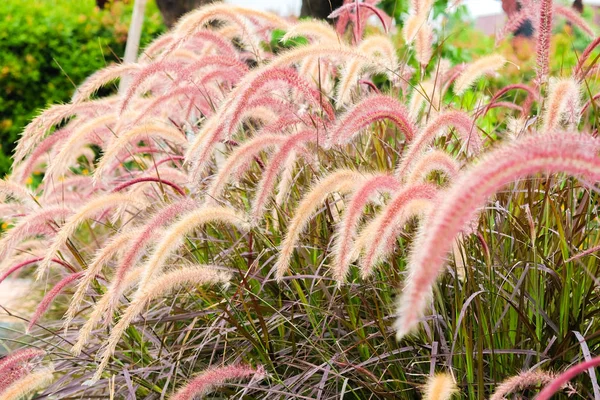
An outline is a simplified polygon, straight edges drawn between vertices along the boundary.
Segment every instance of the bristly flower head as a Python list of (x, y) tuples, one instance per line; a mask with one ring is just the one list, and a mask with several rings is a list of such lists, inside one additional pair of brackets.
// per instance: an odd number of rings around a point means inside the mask
[(444, 263), (445, 256), (450, 250), (454, 239), (491, 195), (505, 185), (519, 178), (541, 172), (564, 172), (577, 176), (583, 176), (589, 181), (594, 182), (600, 180), (600, 159), (597, 155), (600, 150), (600, 140), (587, 135), (570, 134), (565, 132), (560, 134), (536, 135), (515, 140), (488, 153), (477, 163), (459, 177), (443, 196), (443, 200), (431, 213), (427, 218), (427, 224), (422, 224), (421, 233), (417, 238), (408, 263), (409, 275), (398, 303), (399, 317), (395, 325), (398, 339), (410, 332), (418, 322), (418, 318), (425, 308), (433, 285)]
[(339, 170), (318, 181), (304, 197), (295, 211), (291, 222), (289, 223), (286, 235), (281, 245), (281, 249), (275, 266), (276, 276), (277, 280), (281, 280), (288, 270), (294, 248), (302, 232), (319, 205), (325, 200), (330, 193), (335, 192), (347, 193), (352, 191), (365, 179), (364, 175), (358, 172), (344, 169), (345, 170)]
[(429, 377), (423, 391), (423, 400), (448, 400), (458, 393), (458, 389), (454, 380), (449, 374), (438, 374)]
[(326, 141), (326, 145), (342, 144), (346, 143), (350, 140), (359, 132), (374, 122), (388, 119), (396, 125), (402, 132), (408, 141), (412, 140), (416, 135), (417, 129), (410, 117), (405, 106), (396, 99), (390, 96), (382, 95), (374, 95), (363, 100), (356, 104), (343, 115), (332, 128)]
[(118, 323), (112, 330), (107, 344), (102, 355), (102, 360), (92, 380), (93, 381), (99, 380), (113, 353), (120, 338), (135, 317), (141, 313), (149, 302), (162, 295), (166, 294), (174, 289), (187, 284), (194, 284), (198, 285), (224, 283), (228, 282), (232, 277), (229, 273), (220, 271), (212, 266), (188, 266), (160, 274), (151, 282), (139, 288), (138, 292), (121, 318)]
[(570, 127), (575, 127), (579, 121), (581, 110), (580, 100), (581, 94), (579, 84), (573, 78), (555, 79), (550, 80), (549, 95), (545, 103), (545, 108), (543, 116), (543, 120), (544, 124), (542, 130), (544, 132), (550, 132), (559, 128), (559, 124), (564, 120)]
[(497, 54), (483, 57), (468, 65), (455, 82), (454, 86), (454, 90), (457, 95), (461, 95), (474, 83), (483, 75), (492, 73), (496, 71), (506, 63), (506, 59), (503, 57)]
[(262, 379), (265, 375), (264, 369), (261, 365), (257, 369), (244, 365), (229, 365), (227, 366), (210, 368), (202, 372), (194, 378), (178, 391), (170, 400), (192, 400), (198, 397), (202, 397), (212, 391), (223, 385), (227, 382), (233, 380), (245, 379), (249, 378)]

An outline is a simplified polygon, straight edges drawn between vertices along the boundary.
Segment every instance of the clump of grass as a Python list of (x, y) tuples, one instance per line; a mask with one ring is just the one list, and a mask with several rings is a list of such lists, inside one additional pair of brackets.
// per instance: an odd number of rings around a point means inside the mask
[[(35, 286), (47, 292), (27, 318), (6, 310), (10, 318), (27, 322), (14, 341), (45, 349), (57, 372), (34, 367), (29, 361), (42, 353), (23, 349), (0, 361), (0, 371), (11, 362), (11, 374), (0, 377), (0, 388), (13, 397), (41, 391), (43, 396), (189, 398), (214, 391), (247, 398), (414, 398), (423, 390), (426, 398), (448, 399), (458, 392), (471, 399), (503, 396), (517, 390), (537, 391), (530, 382), (549, 384), (545, 397), (595, 363), (597, 320), (598, 229), (596, 184), (600, 179), (600, 142), (597, 138), (594, 67), (598, 39), (590, 42), (574, 65), (553, 69), (551, 49), (554, 15), (562, 15), (586, 32), (585, 21), (549, 1), (525, 3), (516, 19), (531, 18), (537, 28), (537, 70), (523, 62), (519, 75), (511, 75), (511, 55), (501, 48), (466, 64), (453, 64), (442, 49), (453, 34), (432, 31), (432, 1), (413, 1), (404, 29), (406, 47), (387, 31), (391, 18), (370, 1), (349, 1), (331, 16), (337, 18), (335, 29), (316, 21), (291, 22), (270, 14), (216, 3), (193, 12), (144, 50), (136, 64), (109, 66), (82, 84), (69, 104), (49, 107), (26, 128), (15, 152), (13, 174), (0, 184), (5, 233), (0, 240), (0, 282), (34, 268)], [(98, 89), (125, 77), (132, 83), (122, 94), (93, 98)], [(600, 392), (594, 375), (591, 386), (584, 376), (574, 379), (571, 390), (585, 396)], [(562, 374), (536, 372), (526, 376), (518, 371), (560, 371), (583, 357), (588, 361)], [(371, 35), (368, 16), (375, 15), (384, 29)], [(43, 171), (42, 183), (25, 184), (36, 169)], [(274, 32), (283, 37), (281, 47), (270, 41)], [(436, 369), (452, 371), (452, 375), (433, 375)]]

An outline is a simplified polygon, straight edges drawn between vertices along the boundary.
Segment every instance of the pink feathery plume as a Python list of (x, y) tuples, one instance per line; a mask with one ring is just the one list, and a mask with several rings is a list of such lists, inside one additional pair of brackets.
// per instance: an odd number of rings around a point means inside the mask
[(140, 69), (129, 86), (126, 93), (122, 98), (121, 103), (118, 108), (120, 114), (122, 114), (128, 107), (133, 97), (143, 84), (150, 78), (161, 73), (167, 74), (171, 79), (175, 79), (168, 74), (180, 75), (184, 69), (182, 63), (169, 61), (161, 61), (149, 64)]
[(600, 93), (599, 93), (595, 95), (589, 100), (589, 101), (585, 103), (581, 110), (581, 114), (583, 114), (592, 104), (594, 102), (600, 99)]
[(593, 41), (586, 47), (582, 53), (576, 66), (573, 71), (573, 75), (580, 80), (584, 79), (589, 69), (584, 69), (584, 65), (589, 58), (593, 50), (600, 45), (600, 37), (598, 37)]
[(30, 348), (28, 349), (21, 349), (9, 354), (0, 360), (0, 394), (16, 381), (30, 372), (31, 368), (28, 364), (32, 360), (36, 358), (41, 357), (46, 354), (43, 350)]
[(103, 86), (110, 82), (123, 77), (125, 75), (130, 75), (138, 72), (141, 68), (140, 64), (132, 63), (128, 63), (126, 64), (117, 64), (106, 67), (96, 72), (87, 78), (76, 90), (72, 98), (72, 103), (75, 104), (81, 103), (88, 100), (90, 96)]
[(272, 194), (276, 177), (286, 163), (286, 161), (291, 154), (293, 155), (295, 151), (298, 147), (303, 145), (307, 142), (317, 140), (317, 132), (312, 129), (308, 129), (291, 136), (284, 142), (280, 146), (277, 152), (271, 158), (271, 160), (264, 173), (259, 183), (253, 203), (252, 216), (256, 222), (262, 216), (268, 196)]
[(208, 44), (212, 45), (219, 53), (232, 58), (240, 57), (236, 49), (232, 43), (222, 35), (208, 29), (203, 29), (193, 33), (187, 40), (181, 48), (193, 48), (198, 43), (202, 44), (204, 48)]
[(334, 120), (334, 112), (332, 107), (321, 93), (315, 89), (292, 68), (269, 68), (241, 83), (234, 91), (230, 92), (227, 99), (216, 114), (212, 116), (210, 120), (205, 123), (197, 139), (188, 149), (186, 153), (186, 160), (192, 163), (190, 174), (194, 183), (198, 179), (210, 157), (216, 144), (220, 141), (229, 138), (246, 114), (248, 106), (259, 92), (266, 86), (272, 86), (277, 83), (296, 89), (314, 104), (319, 106), (328, 116), (330, 120)]
[(335, 118), (333, 108), (322, 94), (303, 78), (292, 68), (277, 68), (268, 68), (262, 71), (253, 79), (242, 85), (239, 91), (232, 92), (230, 99), (233, 100), (230, 105), (228, 101), (224, 105), (227, 115), (231, 120), (225, 122), (225, 134), (228, 138), (236, 128), (243, 114), (243, 110), (249, 103), (264, 87), (277, 85), (277, 88), (281, 88), (281, 83), (300, 92), (309, 101), (316, 107), (320, 107), (328, 116), (331, 121)]
[(511, 14), (503, 28), (497, 32), (495, 41), (497, 46), (507, 35), (511, 34), (520, 28), (526, 21), (530, 20), (533, 16), (533, 10), (524, 6), (522, 9), (517, 12)]
[(264, 378), (265, 374), (264, 368), (260, 365), (257, 369), (241, 364), (219, 367), (213, 367), (206, 370), (194, 378), (178, 391), (170, 400), (192, 400), (197, 397), (201, 397), (230, 381), (235, 380), (253, 378), (260, 379)]
[(46, 134), (51, 128), (72, 117), (91, 112), (94, 116), (105, 112), (109, 112), (113, 105), (114, 99), (105, 99), (76, 104), (60, 104), (54, 105), (45, 110), (28, 124), (25, 128), (17, 144), (13, 158), (15, 164), (20, 163), (43, 140)]
[[(357, 15), (356, 19), (356, 23), (358, 28), (359, 33), (362, 33), (362, 29), (360, 27), (360, 21), (361, 15), (360, 10), (364, 9), (369, 11), (376, 15), (382, 24), (386, 33), (390, 30), (388, 24), (390, 21), (390, 17), (387, 15), (380, 9), (368, 3), (364, 2), (350, 2), (340, 7), (331, 13), (328, 18), (332, 19), (341, 16), (342, 14), (351, 10), (354, 10)], [(359, 34), (359, 38), (363, 35)]]
[(58, 130), (51, 135), (47, 137), (40, 143), (36, 147), (26, 160), (21, 170), (19, 170), (18, 182), (23, 182), (31, 175), (40, 162), (40, 158), (49, 153), (53, 147), (66, 139), (72, 132), (70, 129), (63, 129)]
[(204, 74), (198, 83), (201, 87), (205, 87), (210, 84), (217, 86), (222, 89), (226, 89), (228, 90), (235, 85), (244, 77), (246, 73), (233, 68), (224, 68), (222, 69), (217, 69)]
[(411, 119), (408, 111), (405, 106), (396, 99), (390, 96), (384, 95), (374, 95), (363, 100), (356, 104), (342, 116), (332, 128), (326, 141), (327, 146), (346, 143), (355, 136), (358, 132), (376, 121), (387, 119), (393, 122), (404, 134), (407, 140), (410, 141), (416, 136), (417, 129), (414, 123)]
[(334, 247), (334, 255), (333, 276), (340, 284), (344, 281), (346, 277), (352, 257), (352, 246), (355, 234), (359, 224), (365, 205), (383, 192), (394, 192), (400, 188), (400, 183), (394, 176), (387, 175), (378, 175), (371, 178), (364, 182), (362, 186), (354, 192), (345, 212), (340, 225), (337, 230)]
[(551, 39), (553, 20), (553, 0), (540, 0), (540, 11), (538, 29), (538, 38), (536, 46), (537, 58), (537, 74), (536, 83), (540, 86), (544, 84), (547, 80), (549, 72), (549, 63)]
[(563, 17), (572, 24), (576, 26), (583, 32), (591, 38), (595, 37), (595, 32), (587, 23), (576, 10), (569, 6), (569, 7), (559, 5), (555, 5), (553, 9), (556, 14)]
[(460, 176), (443, 195), (440, 202), (427, 217), (427, 223), (422, 225), (409, 259), (408, 269), (409, 273), (402, 295), (398, 303), (398, 319), (395, 324), (398, 340), (410, 332), (418, 322), (419, 317), (425, 308), (433, 285), (445, 262), (445, 256), (450, 250), (455, 239), (467, 223), (471, 221), (479, 208), (484, 205), (488, 198), (501, 188), (516, 179), (538, 173), (553, 173), (562, 172), (577, 176), (583, 176), (587, 181), (594, 182), (600, 180), (600, 160), (597, 155), (600, 150), (600, 140), (587, 135), (563, 132), (529, 136), (515, 140), (497, 148), (484, 155), (480, 161)]
[(22, 364), (31, 360), (37, 357), (45, 356), (45, 351), (38, 349), (29, 348), (25, 349), (18, 350), (6, 356), (0, 360), (0, 376), (6, 371), (10, 368), (18, 364)]
[(600, 364), (600, 357), (596, 357), (573, 366), (558, 376), (549, 384), (544, 388), (536, 398), (536, 400), (550, 400), (554, 394), (561, 390), (564, 385), (576, 376), (588, 370), (592, 374), (596, 374), (592, 369)]
[(39, 206), (36, 199), (35, 194), (27, 188), (24, 184), (16, 183), (11, 180), (7, 179), (0, 179), (0, 199), (5, 202), (7, 199), (14, 200), (23, 207), (29, 210), (36, 210)]
[(406, 187), (398, 191), (384, 209), (381, 215), (374, 220), (378, 227), (371, 232), (377, 232), (377, 235), (370, 240), (366, 245), (365, 252), (361, 260), (361, 275), (366, 278), (371, 272), (378, 261), (379, 257), (387, 253), (385, 247), (392, 243), (396, 236), (397, 231), (412, 215), (406, 212), (411, 202), (426, 200), (433, 200), (439, 193), (436, 186), (428, 183), (423, 183)]
[(138, 59), (138, 62), (146, 62), (150, 63), (159, 56), (162, 51), (163, 51), (173, 42), (174, 38), (172, 32), (168, 32), (161, 35), (156, 38), (145, 47), (142, 51)]
[(365, 79), (361, 79), (358, 81), (361, 85), (362, 84), (367, 86), (377, 94), (381, 94), (381, 92), (373, 82), (369, 80)]
[(512, 84), (507, 86), (506, 86), (496, 92), (490, 101), (488, 105), (476, 114), (476, 118), (487, 114), (487, 113), (500, 98), (508, 92), (514, 90), (522, 90), (527, 92), (527, 98), (522, 106), (523, 114), (529, 114), (533, 102), (539, 99), (538, 93), (534, 89), (527, 85), (523, 84)]
[(460, 166), (456, 159), (446, 152), (441, 150), (434, 150), (422, 154), (421, 156), (416, 159), (409, 175), (406, 179), (407, 184), (414, 184), (426, 181), (429, 174), (434, 171), (438, 171), (444, 173), (449, 181), (453, 181), (457, 175), (460, 169)]
[[(137, 238), (130, 244), (129, 249), (123, 256), (116, 268), (115, 275), (112, 282), (115, 293), (121, 293), (121, 288), (124, 282), (126, 276), (135, 264), (144, 248), (159, 234), (160, 228), (165, 226), (173, 221), (179, 216), (197, 207), (196, 201), (187, 198), (169, 205), (157, 212), (145, 226)], [(117, 302), (118, 298), (113, 298), (111, 303)]]
[(206, 196), (207, 202), (214, 202), (219, 198), (228, 180), (235, 174), (239, 176), (246, 168), (254, 157), (262, 151), (271, 147), (279, 146), (288, 138), (285, 135), (263, 134), (255, 137), (239, 147), (229, 155), (223, 166), (214, 177), (206, 192)]
[(53, 224), (65, 219), (73, 213), (72, 208), (61, 206), (52, 206), (30, 214), (19, 221), (20, 222), (4, 234), (0, 240), (0, 260), (8, 257), (18, 243), (28, 237), (41, 234), (47, 235), (55, 232)]
[(155, 182), (161, 185), (166, 185), (170, 187), (175, 190), (178, 194), (182, 196), (186, 196), (185, 190), (178, 185), (170, 181), (156, 177), (138, 177), (140, 178), (135, 178), (121, 184), (115, 187), (111, 192), (118, 192), (138, 183), (149, 182)]
[(53, 301), (68, 285), (77, 280), (83, 275), (85, 271), (81, 271), (70, 274), (57, 283), (44, 297), (36, 309), (36, 310), (28, 325), (26, 331), (29, 332), (39, 319), (47, 310)]
[[(162, 107), (170, 100), (179, 98), (185, 96), (188, 100), (193, 101), (197, 98), (198, 95), (202, 95), (202, 90), (196, 86), (186, 86), (182, 87), (179, 87), (169, 91), (165, 94), (154, 99), (152, 101), (138, 116), (134, 121), (132, 125), (136, 125), (145, 119), (151, 116), (155, 109)], [(196, 105), (204, 115), (211, 115), (213, 111), (207, 101), (195, 102)]]
[(193, 75), (197, 74), (203, 70), (208, 68), (215, 69), (233, 69), (243, 74), (247, 73), (249, 70), (247, 65), (243, 62), (239, 60), (239, 57), (230, 57), (222, 55), (212, 55), (208, 56), (205, 56), (198, 60), (187, 65), (182, 71), (178, 79), (174, 81), (176, 85), (182, 80), (191, 80)]
[[(38, 258), (29, 259), (21, 262), (11, 267), (4, 272), (0, 276), (0, 284), (9, 276), (15, 272), (29, 265), (31, 265), (43, 260), (45, 257), (36, 257)], [(70, 271), (75, 273), (75, 269), (69, 264), (59, 259), (53, 258), (51, 261), (64, 267)]]
[(427, 125), (422, 132), (418, 134), (414, 140), (410, 143), (409, 147), (403, 156), (396, 170), (395, 175), (401, 179), (405, 179), (415, 161), (437, 135), (449, 126), (453, 126), (461, 137), (464, 147), (473, 153), (479, 151), (481, 147), (481, 140), (479, 136), (473, 119), (466, 113), (459, 111), (448, 111), (438, 116)]

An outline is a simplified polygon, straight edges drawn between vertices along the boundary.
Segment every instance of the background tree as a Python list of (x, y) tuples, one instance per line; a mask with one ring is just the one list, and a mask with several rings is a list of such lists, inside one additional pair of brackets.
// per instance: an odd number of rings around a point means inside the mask
[(199, 7), (220, 0), (156, 0), (156, 3), (163, 17), (164, 22), (169, 28), (184, 14)]
[(334, 10), (339, 7), (343, 4), (343, 0), (303, 0), (302, 4), (300, 17), (307, 17), (309, 16), (322, 19), (326, 19), (329, 14)]

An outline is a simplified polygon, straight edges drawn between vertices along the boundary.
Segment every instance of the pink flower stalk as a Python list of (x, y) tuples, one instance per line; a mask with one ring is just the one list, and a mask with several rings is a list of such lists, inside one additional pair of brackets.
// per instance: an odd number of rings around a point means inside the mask
[(448, 126), (453, 126), (462, 139), (463, 146), (469, 153), (475, 153), (479, 151), (482, 144), (474, 120), (466, 113), (459, 111), (449, 111), (435, 117), (415, 138), (409, 145), (403, 156), (396, 170), (395, 175), (400, 179), (405, 179), (410, 172), (411, 168), (419, 157), (439, 134)]
[(59, 124), (63, 121), (76, 115), (92, 111), (94, 115), (105, 112), (111, 109), (114, 99), (104, 99), (78, 104), (74, 104), (54, 105), (45, 110), (25, 127), (22, 136), (17, 144), (13, 158), (15, 164), (20, 163), (44, 138), (47, 132), (54, 126)]
[(369, 232), (377, 232), (377, 235), (371, 238), (365, 245), (365, 252), (361, 260), (361, 276), (366, 277), (369, 275), (381, 256), (386, 254), (385, 248), (390, 243), (392, 243), (396, 236), (397, 230), (405, 224), (410, 217), (415, 216), (410, 210), (410, 206), (412, 202), (419, 202), (424, 200), (431, 201), (437, 196), (438, 190), (435, 185), (424, 183), (406, 187), (398, 191), (377, 218), (372, 221), (373, 227)]
[(45, 138), (42, 142), (37, 145), (29, 157), (25, 161), (25, 162), (19, 171), (17, 180), (24, 183), (26, 179), (31, 176), (34, 170), (40, 163), (40, 159), (45, 155), (49, 154), (53, 147), (54, 147), (71, 135), (72, 131), (64, 128), (54, 132), (53, 134)]
[(160, 185), (165, 185), (169, 186), (175, 190), (179, 194), (182, 196), (186, 196), (185, 190), (173, 182), (156, 177), (138, 177), (140, 178), (135, 178), (121, 184), (115, 187), (112, 191), (113, 193), (118, 192), (129, 187), (138, 183), (147, 182), (156, 182)]
[(238, 56), (230, 57), (222, 55), (207, 55), (196, 61), (186, 65), (179, 76), (179, 78), (175, 80), (174, 84), (178, 84), (183, 80), (192, 80), (192, 77), (205, 69), (231, 69), (245, 75), (249, 71), (248, 66), (240, 60)]
[(263, 214), (267, 198), (272, 194), (275, 183), (276, 176), (280, 173), (288, 158), (295, 155), (297, 148), (317, 139), (317, 132), (313, 129), (307, 129), (291, 136), (281, 144), (277, 152), (271, 158), (271, 160), (264, 173), (260, 181), (254, 198), (252, 210), (252, 217), (256, 222)]
[(198, 95), (202, 95), (202, 90), (196, 86), (185, 86), (183, 87), (179, 87), (169, 91), (165, 94), (157, 97), (141, 112), (139, 114), (132, 124), (134, 126), (138, 124), (143, 120), (150, 117), (155, 110), (159, 108), (164, 108), (170, 100), (177, 99), (184, 97), (189, 100), (194, 102), (194, 103), (204, 115), (211, 115), (213, 112), (208, 102), (204, 99), (198, 99)]
[(578, 27), (580, 30), (591, 38), (594, 38), (596, 35), (594, 31), (574, 8), (569, 6), (569, 7), (558, 5), (554, 5), (553, 11), (558, 15), (562, 16), (566, 19), (572, 24)]
[(544, 388), (536, 398), (536, 400), (550, 400), (554, 394), (561, 390), (564, 385), (576, 376), (588, 370), (592, 374), (596, 374), (592, 369), (600, 364), (600, 357), (597, 357), (578, 364), (570, 368), (566, 371), (558, 376), (549, 384)]
[(550, 50), (553, 21), (553, 0), (540, 0), (540, 8), (538, 30), (538, 39), (536, 44), (537, 62), (537, 74), (536, 83), (540, 86), (546, 83), (550, 69), (549, 64)]
[[(127, 154), (136, 153), (136, 151), (129, 148), (132, 145), (134, 149), (138, 147), (137, 143), (141, 140), (147, 141), (148, 143), (153, 144), (159, 140), (171, 142), (179, 146), (185, 147), (188, 143), (187, 139), (184, 134), (178, 129), (170, 125), (155, 123), (146, 123), (148, 124), (139, 125), (122, 133), (111, 142), (105, 150), (101, 159), (96, 168), (93, 178), (95, 182), (108, 179), (106, 175), (111, 169), (111, 163), (114, 159)], [(143, 152), (149, 152), (147, 148), (143, 148)]]
[(30, 214), (20, 220), (15, 226), (5, 233), (0, 241), (0, 259), (7, 258), (14, 250), (17, 244), (28, 237), (42, 234), (47, 235), (55, 232), (54, 226), (58, 227), (60, 221), (65, 219), (72, 214), (73, 210), (71, 208), (62, 206), (52, 206), (40, 210)]
[(573, 75), (580, 80), (584, 79), (587, 74), (588, 69), (584, 69), (584, 65), (589, 58), (593, 50), (600, 45), (600, 37), (598, 37), (590, 43), (584, 50), (581, 55), (577, 64), (573, 71)]
[(537, 370), (539, 371), (525, 371), (507, 379), (497, 386), (493, 394), (490, 398), (490, 400), (505, 400), (509, 394), (519, 390), (527, 389), (531, 387), (538, 386), (552, 382), (556, 377), (554, 374)]
[(239, 147), (228, 156), (226, 162), (214, 177), (206, 192), (206, 200), (210, 203), (214, 202), (219, 198), (228, 181), (234, 174), (239, 176), (250, 163), (253, 158), (262, 151), (271, 147), (279, 146), (288, 138), (286, 135), (264, 134), (256, 137), (250, 140)]
[(5, 356), (4, 358), (0, 359), (0, 395), (12, 384), (30, 372), (31, 368), (28, 364), (33, 359), (44, 356), (46, 354), (43, 350), (31, 348), (26, 348), (14, 352)]
[(581, 110), (581, 112), (582, 116), (584, 112), (590, 107), (591, 107), (592, 103), (595, 103), (599, 98), (600, 100), (600, 93), (599, 93), (595, 95), (590, 99), (590, 100), (585, 103)]
[(543, 126), (542, 131), (548, 132), (557, 129), (562, 120), (573, 125), (578, 124), (581, 113), (580, 108), (580, 96), (581, 96), (579, 84), (573, 78), (550, 80), (549, 94), (545, 106), (543, 117)]
[(501, 97), (508, 92), (514, 90), (522, 90), (527, 92), (527, 98), (522, 106), (523, 114), (529, 114), (533, 102), (539, 99), (538, 93), (534, 89), (527, 85), (523, 84), (512, 84), (507, 86), (506, 86), (496, 92), (492, 98), (487, 106), (481, 111), (476, 114), (476, 117), (478, 117), (486, 114)]
[[(257, 135), (272, 134), (283, 132), (294, 126), (298, 124), (302, 124), (310, 126), (309, 121), (304, 121), (301, 117), (297, 116), (282, 116), (276, 120), (265, 125), (261, 127)], [(322, 125), (318, 121), (317, 124)]]
[[(9, 276), (15, 272), (29, 265), (31, 265), (43, 260), (45, 257), (38, 257), (26, 260), (19, 263), (9, 268), (5, 272), (0, 275), (0, 284)], [(75, 269), (69, 264), (59, 259), (54, 258), (51, 262), (61, 265), (72, 272), (75, 272)]]
[(524, 7), (517, 12), (511, 14), (503, 28), (496, 34), (496, 45), (498, 45), (507, 35), (511, 34), (521, 27), (524, 23), (534, 17), (534, 10), (529, 7)]
[(112, 81), (121, 78), (125, 75), (131, 75), (138, 72), (142, 67), (141, 65), (134, 63), (128, 63), (126, 64), (117, 64), (106, 67), (96, 72), (86, 79), (76, 90), (72, 98), (72, 103), (75, 104), (81, 103), (88, 100), (90, 96), (103, 86)]
[(0, 395), (14, 383), (24, 377), (31, 372), (31, 366), (27, 365), (17, 365), (9, 368), (0, 375)]
[(260, 366), (257, 369), (241, 364), (219, 367), (213, 367), (206, 370), (194, 378), (178, 391), (174, 396), (169, 399), (174, 400), (192, 400), (198, 397), (202, 397), (217, 388), (224, 385), (227, 381), (252, 378), (257, 379), (262, 379), (265, 375), (264, 367)]
[(247, 75), (251, 77), (243, 82), (229, 96), (230, 101), (224, 102), (225, 116), (231, 120), (225, 122), (225, 136), (228, 137), (233, 133), (240, 121), (244, 109), (251, 101), (264, 87), (269, 86), (277, 85), (278, 89), (283, 84), (296, 90), (315, 106), (320, 107), (328, 116), (330, 120), (334, 120), (334, 113), (333, 109), (322, 94), (318, 90), (314, 88), (292, 68), (271, 67), (258, 71), (257, 75)]
[(498, 190), (509, 183), (519, 178), (541, 172), (550, 173), (563, 172), (577, 176), (584, 176), (587, 181), (595, 182), (600, 180), (600, 159), (596, 156), (600, 150), (600, 140), (587, 135), (562, 132), (558, 134), (550, 134), (527, 136), (513, 141), (487, 153), (480, 161), (462, 174), (443, 195), (439, 204), (433, 209), (416, 240), (408, 264), (409, 276), (398, 304), (399, 317), (395, 324), (398, 340), (410, 332), (418, 322), (419, 315), (423, 312), (433, 285), (445, 262), (445, 256), (451, 249), (453, 241), (466, 224), (472, 220), (478, 209)]
[(195, 43), (202, 43), (203, 49), (209, 45), (213, 48), (217, 50), (219, 54), (222, 54), (228, 57), (233, 58), (239, 57), (239, 53), (231, 42), (222, 35), (208, 29), (203, 29), (193, 33), (187, 40), (183, 47), (184, 48), (194, 48)]
[(343, 169), (334, 172), (318, 181), (303, 198), (293, 214), (293, 218), (289, 223), (285, 238), (282, 242), (280, 251), (275, 266), (277, 280), (281, 281), (286, 272), (288, 271), (294, 248), (301, 234), (314, 214), (325, 199), (333, 192), (348, 193), (353, 191), (365, 178), (361, 173), (347, 169)]
[(416, 51), (415, 56), (422, 68), (425, 68), (428, 64), (430, 60), (433, 55), (433, 30), (430, 24), (425, 24), (420, 27), (417, 33), (415, 43), (415, 49)]
[(102, 354), (100, 363), (91, 381), (93, 383), (97, 382), (102, 376), (102, 374), (112, 356), (121, 337), (136, 316), (143, 312), (151, 301), (177, 288), (187, 285), (200, 285), (224, 283), (228, 283), (231, 279), (231, 274), (217, 269), (213, 266), (195, 265), (189, 265), (157, 275), (151, 282), (143, 283), (143, 279), (133, 299), (119, 321), (110, 332), (110, 336)]
[(82, 197), (86, 197), (99, 190), (104, 190), (105, 188), (101, 185), (94, 187), (92, 184), (92, 178), (88, 175), (73, 175), (59, 182), (42, 182), (38, 188), (43, 191), (43, 199), (45, 203), (48, 198), (60, 196), (69, 193), (73, 193), (75, 192)]
[(174, 39), (172, 32), (168, 32), (162, 34), (156, 38), (145, 47), (142, 51), (138, 59), (139, 62), (145, 62), (150, 63), (155, 59), (166, 49), (168, 45), (172, 43)]
[(200, 87), (205, 87), (208, 85), (213, 85), (219, 89), (227, 91), (234, 86), (244, 77), (246, 73), (232, 68), (224, 68), (222, 69), (217, 69), (209, 72), (203, 75), (199, 82)]
[(0, 376), (6, 371), (16, 365), (21, 364), (28, 362), (33, 359), (45, 355), (45, 351), (40, 349), (28, 348), (19, 350), (18, 350), (6, 356), (0, 360)]
[(454, 90), (457, 95), (461, 95), (479, 79), (482, 75), (494, 73), (506, 63), (506, 59), (498, 54), (494, 54), (485, 56), (467, 65), (458, 78), (454, 81)]
[(116, 294), (110, 301), (114, 305), (122, 291), (126, 276), (133, 267), (141, 255), (142, 251), (156, 238), (159, 233), (161, 228), (169, 224), (180, 215), (188, 212), (194, 209), (197, 205), (195, 201), (191, 199), (184, 199), (167, 206), (157, 212), (143, 228), (141, 232), (129, 246), (129, 250), (125, 253), (117, 265), (115, 275), (112, 281), (112, 285), (111, 290)]
[(375, 197), (379, 195), (383, 192), (394, 192), (400, 188), (400, 182), (394, 177), (386, 174), (384, 175), (376, 175), (363, 183), (361, 187), (354, 192), (350, 201), (345, 211), (340, 225), (337, 229), (334, 246), (333, 277), (340, 283), (344, 282), (352, 259), (352, 246), (355, 234), (361, 218), (364, 207)]
[(332, 128), (326, 141), (326, 146), (345, 143), (352, 139), (359, 131), (377, 121), (388, 119), (394, 123), (404, 134), (407, 140), (410, 141), (416, 136), (417, 128), (409, 116), (408, 111), (405, 106), (396, 99), (390, 96), (384, 95), (374, 95), (363, 100), (356, 104), (342, 116)]
[(443, 172), (450, 181), (453, 181), (459, 172), (460, 166), (456, 159), (444, 151), (438, 150), (434, 150), (423, 154), (416, 159), (410, 173), (406, 178), (406, 183), (411, 184), (424, 183), (431, 172), (436, 171)]
[(144, 208), (144, 203), (125, 194), (119, 193), (112, 193), (100, 196), (90, 200), (67, 219), (54, 238), (52, 243), (47, 252), (45, 258), (40, 264), (37, 274), (37, 279), (40, 279), (44, 274), (49, 266), (51, 260), (60, 249), (70, 238), (76, 231), (82, 222), (90, 218), (99, 216), (104, 217), (107, 212), (116, 208), (123, 209), (127, 207), (134, 207), (140, 209)]
[(71, 134), (62, 143), (56, 154), (51, 160), (44, 176), (43, 180), (46, 181), (52, 180), (62, 175), (72, 166), (76, 163), (78, 158), (81, 154), (78, 150), (94, 141), (103, 142), (103, 138), (114, 136), (113, 128), (116, 122), (116, 115), (112, 112), (99, 117), (91, 118), (85, 123), (73, 130)]
[(27, 327), (26, 332), (30, 332), (32, 327), (33, 327), (42, 315), (46, 312), (50, 305), (59, 294), (70, 284), (74, 281), (78, 280), (83, 275), (85, 271), (81, 271), (70, 274), (57, 283), (44, 297), (36, 309), (36, 310)]
[(0, 179), (0, 199), (5, 199), (5, 197), (9, 197), (13, 200), (17, 200), (21, 205), (29, 209), (34, 209), (38, 208), (35, 195), (23, 185), (9, 180), (4, 180)]
[(124, 111), (128, 108), (129, 104), (136, 93), (147, 80), (158, 74), (166, 74), (168, 79), (174, 79), (174, 76), (180, 76), (184, 69), (182, 64), (180, 62), (164, 61), (159, 61), (147, 65), (138, 71), (130, 85), (128, 86), (127, 91), (122, 98), (121, 103), (118, 108), (119, 115), (122, 115)]
[(291, 88), (296, 89), (312, 102), (320, 105), (331, 121), (335, 118), (332, 107), (317, 90), (313, 88), (291, 68), (269, 68), (249, 75), (230, 93), (218, 111), (204, 125), (193, 144), (189, 147), (186, 153), (186, 160), (192, 164), (190, 172), (193, 181), (197, 181), (213, 151), (215, 145), (221, 140), (228, 139), (241, 121), (249, 105), (255, 97), (265, 86), (284, 83)]
[[(383, 26), (386, 33), (388, 32), (389, 28), (388, 23), (391, 22), (390, 17), (382, 10), (366, 2), (350, 2), (340, 7), (331, 13), (328, 17), (330, 19), (337, 18), (342, 14), (348, 11), (353, 10), (357, 15), (356, 22), (359, 32), (363, 32), (360, 28), (360, 23), (361, 15), (360, 10), (363, 9), (370, 11), (372, 13), (379, 19)], [(363, 35), (359, 35), (360, 38)]]

